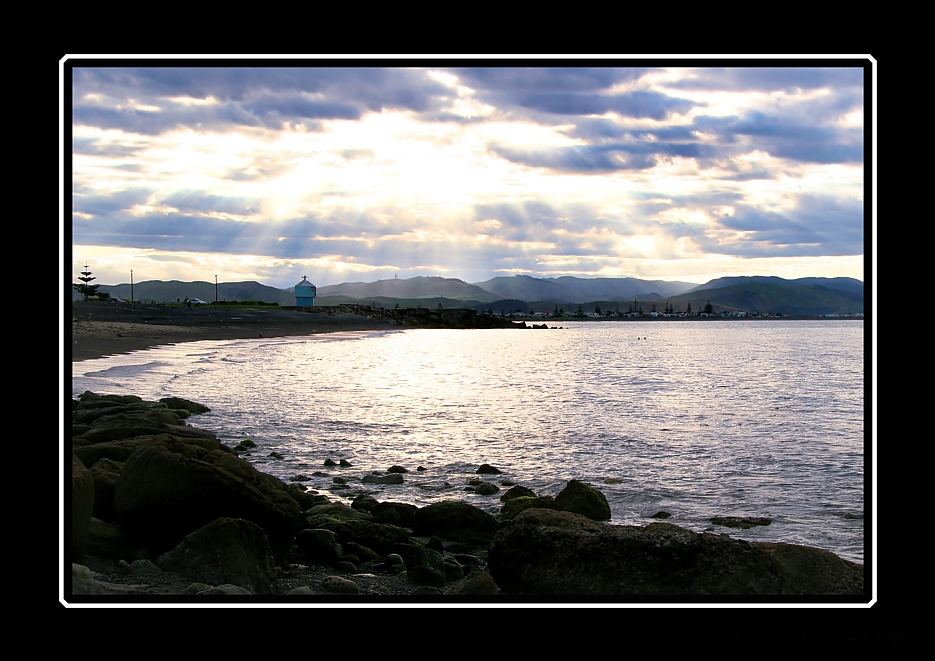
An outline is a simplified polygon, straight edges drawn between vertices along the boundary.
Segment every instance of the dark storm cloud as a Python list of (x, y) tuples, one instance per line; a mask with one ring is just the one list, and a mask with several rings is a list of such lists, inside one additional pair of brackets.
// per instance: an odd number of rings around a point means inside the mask
[(513, 115), (526, 115), (535, 120), (538, 114), (571, 116), (598, 115), (613, 111), (628, 117), (662, 119), (674, 113), (684, 112), (699, 104), (688, 100), (653, 91), (640, 90), (617, 93), (609, 92), (615, 85), (637, 81), (650, 70), (639, 68), (507, 68), (455, 69), (451, 70), (485, 102)]
[(861, 86), (863, 82), (863, 70), (859, 68), (827, 68), (746, 67), (740, 68), (695, 69), (685, 70), (685, 77), (677, 81), (666, 83), (666, 87), (681, 89), (739, 91), (766, 91), (806, 89), (829, 87), (836, 88)]
[(134, 188), (107, 195), (100, 195), (89, 192), (83, 189), (75, 194), (73, 200), (73, 209), (79, 213), (91, 214), (95, 216), (108, 216), (115, 213), (127, 210), (137, 205), (146, 203), (152, 194), (151, 190), (146, 189)]
[(839, 200), (828, 196), (808, 195), (800, 198), (795, 209), (780, 213), (769, 213), (747, 206), (739, 206), (732, 217), (720, 218), (720, 224), (725, 228), (752, 233), (752, 240), (786, 245), (818, 243), (832, 251), (824, 254), (861, 254), (863, 249), (863, 203), (858, 200)]
[(698, 158), (715, 156), (716, 150), (709, 145), (698, 142), (683, 142), (635, 141), (615, 142), (537, 150), (528, 150), (496, 145), (490, 147), (491, 151), (505, 159), (525, 165), (575, 173), (604, 173), (620, 170), (641, 170), (654, 167), (659, 160), (674, 157)]
[(489, 68), (488, 67), (451, 69), (459, 78), (475, 90), (484, 91), (519, 92), (580, 92), (606, 89), (618, 84), (637, 80), (650, 70), (642, 68), (595, 68), (573, 67), (517, 67)]
[(618, 94), (584, 94), (561, 91), (513, 94), (499, 99), (501, 103), (505, 100), (513, 101), (516, 105), (542, 112), (565, 115), (598, 115), (613, 111), (623, 116), (661, 120), (671, 114), (685, 112), (698, 104), (687, 100), (676, 98), (655, 92), (637, 91)]
[[(743, 116), (719, 117), (697, 117), (694, 123), (696, 129), (717, 135), (722, 147), (722, 157), (742, 151), (762, 150), (775, 157), (805, 162), (828, 163), (863, 162), (863, 131), (858, 128), (843, 128), (838, 126), (809, 124), (799, 119), (757, 112), (752, 112)], [(743, 142), (737, 146), (738, 138), (743, 138)]]
[[(665, 233), (674, 239), (691, 238), (703, 252), (744, 257), (859, 255), (863, 253), (863, 204), (858, 200), (843, 200), (828, 196), (802, 195), (793, 209), (781, 212), (767, 211), (748, 204), (735, 204), (733, 215), (718, 215), (714, 229), (693, 223), (655, 221), (649, 214), (642, 225)], [(705, 204), (691, 204), (691, 197), (682, 201), (682, 205), (709, 211)], [(743, 237), (726, 236), (722, 230), (745, 233)]]
[[(344, 68), (90, 68), (75, 68), (74, 123), (152, 134), (183, 126), (210, 128), (238, 125), (277, 128), (285, 122), (300, 122), (314, 129), (316, 119), (357, 119), (367, 110), (378, 111), (386, 107), (420, 112), (440, 109), (450, 92), (420, 71), (406, 69)], [(212, 105), (185, 106), (168, 101), (170, 97), (214, 98), (220, 102)], [(128, 105), (131, 99), (137, 104), (158, 106), (161, 111), (119, 110), (115, 105)], [(89, 94), (101, 95), (102, 99), (86, 98)]]

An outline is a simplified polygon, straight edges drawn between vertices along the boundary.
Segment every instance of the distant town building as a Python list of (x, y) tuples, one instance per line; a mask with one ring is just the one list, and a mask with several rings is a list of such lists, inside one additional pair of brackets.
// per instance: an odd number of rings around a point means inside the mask
[(294, 286), (294, 291), (297, 307), (313, 307), (316, 295), (316, 286), (307, 280), (307, 276), (303, 276), (302, 280)]

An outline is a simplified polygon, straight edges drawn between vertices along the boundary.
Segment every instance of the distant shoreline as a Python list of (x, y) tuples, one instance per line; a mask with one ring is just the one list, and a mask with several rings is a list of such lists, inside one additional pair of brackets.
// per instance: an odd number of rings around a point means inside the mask
[(569, 322), (705, 322), (716, 321), (720, 322), (737, 321), (750, 322), (773, 321), (863, 321), (865, 317), (833, 317), (799, 316), (767, 317), (763, 316), (757, 317), (724, 317), (720, 316), (702, 317), (693, 316), (689, 317), (672, 317), (668, 318), (660, 317), (613, 317), (609, 318), (569, 317), (554, 318), (548, 317), (523, 317), (511, 317), (514, 321), (538, 322), (552, 322), (556, 323)]
[(104, 303), (75, 303), (72, 309), (72, 321), (66, 332), (66, 349), (74, 362), (183, 342), (297, 336), (323, 333), (389, 329), (398, 327), (389, 321), (348, 314), (310, 314), (303, 312), (273, 309), (214, 309), (206, 308), (190, 309), (151, 305), (120, 306)]
[[(347, 331), (382, 330), (405, 327), (387, 318), (322, 310), (317, 313), (275, 308), (211, 308), (206, 306), (193, 309), (141, 304), (133, 307), (103, 303), (75, 303), (72, 310), (72, 322), (67, 332), (66, 343), (72, 362), (76, 362), (160, 346), (193, 341), (284, 337)], [(610, 318), (566, 317), (559, 318), (537, 317), (503, 318), (507, 320), (534, 324), (560, 324), (570, 322), (758, 321), (862, 321), (862, 318), (780, 317), (745, 317), (747, 318), (694, 317), (614, 317)]]

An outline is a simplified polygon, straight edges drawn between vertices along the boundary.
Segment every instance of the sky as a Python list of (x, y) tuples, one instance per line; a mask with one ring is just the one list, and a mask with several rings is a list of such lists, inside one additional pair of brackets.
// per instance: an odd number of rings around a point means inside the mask
[(74, 67), (72, 93), (72, 280), (86, 263), (102, 284), (157, 279), (242, 281), (289, 287), (306, 275), (317, 285), (422, 275), (461, 278), (471, 282), (512, 275), (646, 278), (699, 282), (730, 275), (863, 277), (863, 69), (809, 67), (702, 68), (609, 66), (603, 67), (378, 68), (356, 67), (145, 67)]

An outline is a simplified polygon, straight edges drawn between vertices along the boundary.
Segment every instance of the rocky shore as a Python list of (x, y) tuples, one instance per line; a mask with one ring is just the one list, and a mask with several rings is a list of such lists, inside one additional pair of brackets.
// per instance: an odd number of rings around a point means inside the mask
[(752, 597), (843, 597), (858, 601), (863, 592), (863, 567), (823, 550), (790, 544), (746, 542), (722, 534), (696, 533), (662, 521), (642, 527), (608, 525), (611, 514), (605, 495), (591, 485), (572, 479), (556, 497), (538, 495), (521, 485), (493, 485), (498, 469), (485, 463), (476, 469), (481, 483), (501, 491), (502, 510), (494, 516), (462, 501), (444, 501), (423, 507), (373, 498), (367, 486), (399, 480), (406, 469), (394, 465), (381, 474), (349, 476), (346, 500), (332, 500), (296, 482), (286, 483), (259, 471), (239, 455), (251, 448), (247, 440), (231, 449), (209, 432), (190, 425), (188, 419), (208, 408), (177, 397), (148, 402), (134, 396), (84, 394), (71, 402), (72, 461), (69, 516), (65, 524), (73, 568), (65, 599), (71, 602), (112, 597), (121, 600), (181, 595), (187, 600), (264, 599), (309, 601), (386, 600), (442, 601), (611, 598), (621, 601), (715, 596), (740, 601)]

